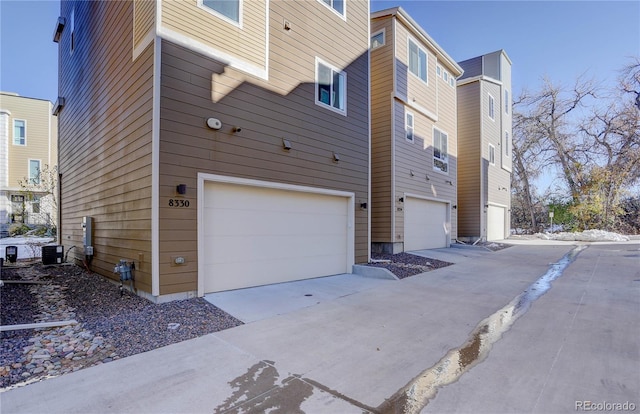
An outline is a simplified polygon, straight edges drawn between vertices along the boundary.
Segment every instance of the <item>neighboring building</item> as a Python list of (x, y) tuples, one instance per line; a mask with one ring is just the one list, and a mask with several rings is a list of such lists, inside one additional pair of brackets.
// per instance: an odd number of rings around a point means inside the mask
[[(367, 262), (369, 258), (369, 27), (369, 1), (316, 0), (306, 1), (233, 0), (63, 1), (53, 40), (59, 42), (59, 116), (61, 193), (61, 238), (66, 248), (100, 274), (118, 280), (113, 268), (122, 258), (135, 263), (135, 285), (140, 295), (159, 302), (237, 288), (350, 272), (353, 264)], [(83, 219), (88, 216), (88, 225), (83, 235)]]
[[(57, 221), (57, 212), (54, 204), (48, 199), (54, 196), (41, 190), (41, 170), (53, 170), (57, 164), (57, 117), (52, 114), (53, 104), (47, 100), (24, 97), (14, 93), (0, 92), (0, 234), (6, 236), (10, 223), (41, 224), (54, 225)], [(26, 186), (34, 192), (25, 193)]]
[(458, 159), (456, 80), (463, 71), (432, 38), (400, 7), (373, 13), (371, 17), (371, 85), (372, 175), (371, 230), (372, 251), (390, 253), (440, 247), (448, 247), (457, 234), (456, 202)]
[(479, 239), (486, 240), (500, 240), (509, 236), (511, 199), (510, 181), (512, 169), (512, 133), (511, 62), (504, 49), (474, 58), (459, 63), (464, 70), (464, 74), (458, 81), (458, 141), (461, 149), (459, 159), (458, 186), (458, 212), (459, 224), (458, 235), (459, 239), (474, 242)]

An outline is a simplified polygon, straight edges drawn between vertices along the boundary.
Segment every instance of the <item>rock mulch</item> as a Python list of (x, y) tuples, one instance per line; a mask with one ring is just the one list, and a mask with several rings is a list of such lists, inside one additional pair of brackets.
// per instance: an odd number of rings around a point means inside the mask
[(382, 254), (379, 253), (371, 255), (374, 262), (368, 264), (368, 266), (379, 267), (385, 268), (390, 271), (396, 276), (401, 279), (451, 265), (452, 263), (430, 258), (415, 255), (407, 253), (389, 254)]
[(0, 288), (1, 326), (42, 322), (77, 320), (77, 324), (71, 324), (60, 327), (17, 330), (0, 332), (2, 344), (0, 351), (0, 389), (10, 388), (75, 371), (199, 336), (236, 326), (242, 323), (201, 298), (197, 298), (163, 304), (154, 304), (127, 291), (121, 296), (118, 286), (77, 266), (63, 266), (45, 267), (38, 265), (2, 269), (2, 279), (44, 282), (39, 284), (5, 284)]

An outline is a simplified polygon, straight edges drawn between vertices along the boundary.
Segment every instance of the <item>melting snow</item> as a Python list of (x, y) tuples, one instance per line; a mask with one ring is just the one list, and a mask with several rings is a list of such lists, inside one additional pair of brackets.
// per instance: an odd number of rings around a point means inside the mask
[(602, 230), (586, 230), (582, 232), (571, 233), (567, 232), (553, 233), (536, 233), (535, 236), (542, 239), (549, 240), (574, 241), (584, 241), (588, 242), (609, 241), (619, 242), (624, 241), (630, 241), (629, 237), (615, 233)]

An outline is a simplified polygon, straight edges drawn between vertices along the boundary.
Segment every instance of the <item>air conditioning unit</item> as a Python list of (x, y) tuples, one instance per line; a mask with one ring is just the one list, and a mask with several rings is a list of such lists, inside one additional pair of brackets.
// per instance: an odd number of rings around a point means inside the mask
[(59, 264), (63, 263), (64, 257), (64, 246), (60, 245), (53, 245), (49, 246), (42, 246), (42, 261), (43, 265), (48, 265)]

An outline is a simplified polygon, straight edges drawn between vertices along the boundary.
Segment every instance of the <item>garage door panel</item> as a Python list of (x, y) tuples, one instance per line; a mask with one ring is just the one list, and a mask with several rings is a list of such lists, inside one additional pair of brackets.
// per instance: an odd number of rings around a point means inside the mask
[(405, 197), (405, 237), (404, 242), (406, 251), (436, 248), (447, 247), (449, 228), (448, 230), (447, 213), (448, 206), (446, 203), (410, 197)]
[(489, 205), (487, 212), (487, 240), (491, 241), (494, 240), (500, 240), (504, 239), (505, 227), (505, 208), (497, 206)]
[(204, 292), (227, 290), (343, 273), (347, 270), (349, 247), (348, 249), (349, 197), (223, 183), (205, 182), (203, 236)]

